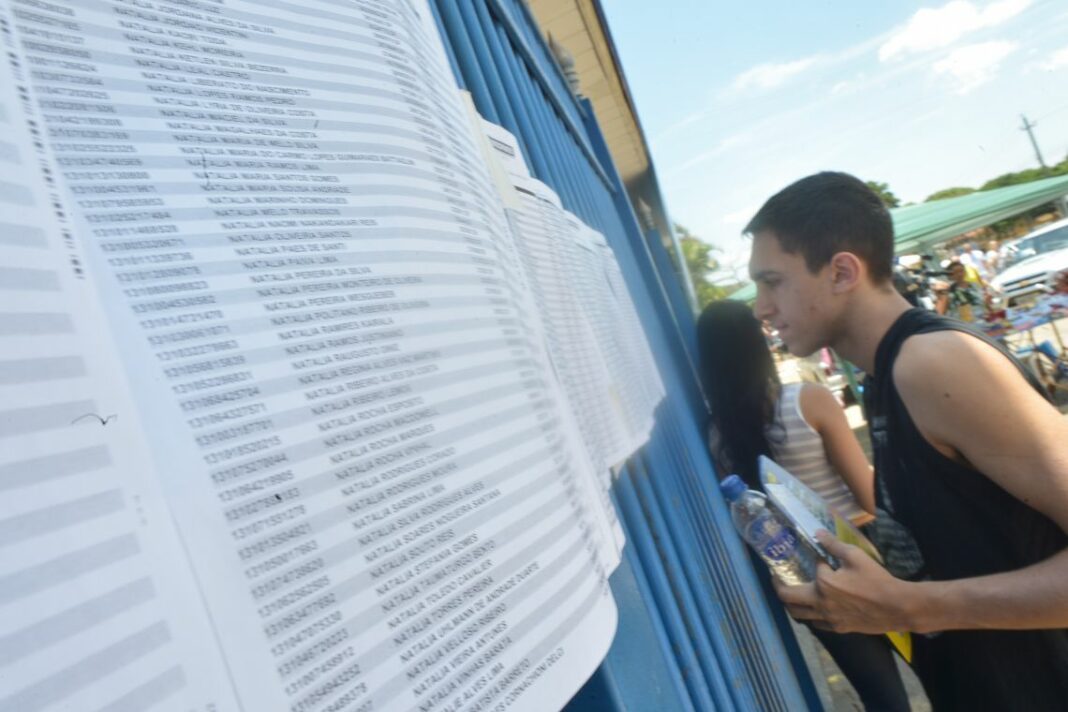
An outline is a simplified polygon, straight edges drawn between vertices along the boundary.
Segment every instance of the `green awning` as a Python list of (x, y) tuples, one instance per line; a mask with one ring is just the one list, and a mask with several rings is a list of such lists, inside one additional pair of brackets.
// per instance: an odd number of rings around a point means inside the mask
[[(1068, 195), (1068, 175), (1064, 175), (1003, 188), (978, 192), (958, 197), (895, 208), (890, 211), (894, 226), (896, 254), (917, 253), (963, 233), (991, 224)], [(756, 284), (749, 283), (728, 297), (733, 300), (752, 302), (756, 295)]]
[(895, 233), (895, 253), (900, 254), (916, 253), (961, 234), (1019, 214), (1068, 194), (1068, 175), (1064, 175), (1003, 188), (978, 192), (958, 197), (891, 209)]

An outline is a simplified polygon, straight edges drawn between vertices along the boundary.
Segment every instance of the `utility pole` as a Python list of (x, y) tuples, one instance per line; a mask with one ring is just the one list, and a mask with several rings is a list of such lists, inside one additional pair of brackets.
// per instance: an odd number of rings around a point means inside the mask
[(1038, 161), (1044, 170), (1049, 170), (1044, 160), (1032, 130), (1037, 124), (1034, 122), (1029, 122), (1026, 116), (1021, 113), (1021, 118), (1023, 122), (1022, 130), (1027, 132), (1035, 152)]

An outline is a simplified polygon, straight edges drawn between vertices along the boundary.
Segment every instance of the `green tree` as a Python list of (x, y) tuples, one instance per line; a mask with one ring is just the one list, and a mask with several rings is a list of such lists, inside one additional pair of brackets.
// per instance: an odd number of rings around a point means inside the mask
[(1046, 178), (1068, 174), (1068, 155), (1062, 160), (1053, 166), (1046, 168), (1032, 168), (1000, 175), (988, 181), (981, 186), (980, 190), (986, 190), (1016, 185)]
[[(1032, 168), (1004, 174), (988, 181), (981, 186), (980, 190), (990, 190), (1068, 174), (1068, 155), (1058, 163), (1048, 168)], [(1057, 210), (1053, 202), (1030, 209), (1021, 215), (1007, 218), (987, 226), (988, 232), (1001, 240), (1018, 236), (1024, 234), (1035, 227), (1034, 220), (1043, 214)]]
[(722, 251), (718, 247), (708, 244), (689, 231), (685, 226), (675, 223), (674, 230), (678, 238), (686, 265), (690, 275), (698, 303), (698, 308), (702, 309), (710, 302), (726, 298), (738, 285), (723, 286), (714, 284), (708, 281), (709, 274), (721, 270), (722, 264), (713, 254)]
[[(1055, 210), (1054, 203), (1048, 203), (1031, 209), (1020, 215), (1010, 217), (986, 226), (983, 240), (994, 238), (1001, 240), (1021, 235), (1034, 227), (1035, 218)], [(1055, 176), (1068, 175), (1068, 155), (1058, 163), (1045, 169), (1039, 168), (1032, 168), (1000, 175), (983, 183), (978, 192), (1016, 185)], [(925, 201), (931, 201), (968, 194), (977, 191), (966, 187), (953, 187), (934, 192)]]
[(976, 192), (976, 188), (966, 187), (953, 187), (937, 191), (928, 196), (924, 202), (928, 202), (962, 196)]
[(892, 193), (887, 183), (874, 181), (866, 181), (866, 185), (876, 193), (888, 208), (894, 208), (900, 206), (900, 199)]

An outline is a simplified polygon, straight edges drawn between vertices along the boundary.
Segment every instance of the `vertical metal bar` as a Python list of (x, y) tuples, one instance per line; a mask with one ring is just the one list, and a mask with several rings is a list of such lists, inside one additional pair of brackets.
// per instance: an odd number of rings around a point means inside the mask
[[(543, 159), (553, 177), (552, 187), (558, 194), (565, 206), (573, 206), (573, 193), (565, 171), (561, 167), (558, 154), (553, 149), (553, 138), (550, 127), (544, 120), (544, 100), (530, 76), (529, 69), (522, 60), (513, 54), (510, 64), (523, 105), (525, 112), (531, 121), (538, 139), (536, 150), (542, 153)], [(499, 40), (505, 41), (504, 31), (498, 28)]]
[(630, 542), (635, 547), (644, 569), (650, 577), (651, 591), (664, 620), (665, 626), (691, 698), (698, 709), (705, 710), (716, 709), (680, 611), (674, 598), (671, 585), (665, 573), (659, 554), (653, 544), (654, 540), (628, 473), (618, 479), (616, 489), (620, 503), (632, 534)]
[[(782, 644), (786, 656), (765, 655), (751, 669), (752, 683), (764, 697), (773, 696), (787, 709), (793, 709), (795, 696), (790, 690), (790, 681), (795, 675), (801, 694), (810, 710), (821, 710), (821, 703), (782, 605), (772, 604), (775, 598), (765, 567), (754, 558), (732, 531), (728, 510), (718, 490), (718, 478), (708, 458), (698, 457), (692, 460), (686, 458), (680, 466), (688, 475), (680, 481), (688, 492), (686, 499), (692, 508), (697, 540), (708, 562), (738, 561), (743, 563), (729, 568), (710, 566), (709, 571), (723, 600), (735, 613), (727, 617), (735, 642), (744, 655), (757, 651), (774, 650), (776, 644)], [(666, 453), (677, 456), (692, 451), (686, 443), (685, 429), (693, 437), (685, 420), (681, 424), (672, 412), (666, 410), (657, 425), (665, 427), (668, 438)], [(766, 615), (774, 625), (769, 627), (761, 624), (760, 615)], [(698, 436), (703, 443), (703, 432)], [(778, 692), (785, 685), (785, 692)]]
[[(442, 41), (451, 70), (459, 88), (466, 89), (466, 85), (456, 57), (452, 42), (448, 41)], [(448, 37), (440, 12), (435, 1), (428, 2), (428, 3), (440, 36), (444, 39)]]
[[(605, 234), (608, 223), (602, 208), (602, 197), (606, 197), (610, 193), (604, 189), (601, 179), (587, 161), (583, 160), (584, 156), (579, 144), (569, 132), (564, 132), (567, 161), (576, 175), (579, 187), (590, 212), (589, 224)], [(589, 144), (588, 136), (583, 136), (584, 141)]]
[(512, 16), (525, 36), (530, 47), (549, 68), (545, 73), (545, 77), (556, 89), (562, 97), (571, 97), (571, 101), (561, 102), (576, 125), (580, 125), (585, 117), (585, 109), (576, 100), (565, 75), (550, 48), (540, 35), (537, 21), (525, 0), (502, 0), (502, 4), (507, 4), (512, 11)]
[(551, 107), (543, 106), (539, 109), (543, 120), (550, 129), (550, 134), (553, 141), (553, 151), (570, 187), (574, 212), (587, 224), (595, 224), (594, 215), (595, 211), (584, 181), (576, 169), (577, 163), (568, 159), (569, 155), (568, 148), (572, 141), (563, 129), (559, 119)]
[[(630, 563), (633, 572), (635, 583), (642, 598), (650, 607), (650, 616), (654, 623), (654, 629), (662, 651), (670, 653), (670, 642), (659, 609), (653, 609), (654, 599), (647, 575), (634, 546), (630, 544), (624, 552)], [(692, 703), (686, 694), (685, 683), (678, 663), (674, 656), (668, 655), (669, 661), (670, 679), (680, 698), (692, 707)], [(632, 535), (629, 527), (624, 521), (623, 525), (626, 538), (630, 542)]]
[(518, 129), (517, 119), (503, 86), (499, 70), (502, 58), (484, 31), (478, 11), (485, 13), (483, 2), (461, 2), (456, 4), (462, 23), (477, 57), (482, 60), (481, 65), (488, 92), (495, 106), (502, 125), (515, 135)]
[[(662, 559), (692, 641), (699, 655), (699, 661), (707, 683), (716, 703), (716, 709), (734, 709), (737, 705), (731, 694), (731, 688), (738, 682), (745, 682), (744, 675), (732, 675), (729, 681), (726, 672), (733, 666), (720, 655), (713, 645), (710, 639), (720, 632), (716, 627), (709, 628), (702, 624), (693, 587), (688, 579), (689, 563), (682, 549), (687, 543), (684, 537), (680, 537), (670, 530), (679, 524), (671, 521), (678, 512), (665, 510), (650, 485), (650, 476), (640, 459), (631, 464), (634, 475), (632, 479), (659, 553)], [(658, 480), (665, 479), (665, 468), (660, 468)], [(710, 592), (706, 590), (698, 592), (706, 597)]]
[[(666, 438), (660, 437), (651, 441), (646, 451), (647, 460), (658, 464), (658, 477), (639, 478), (639, 491), (647, 487), (647, 496), (660, 507), (660, 514), (675, 546), (685, 585), (690, 587), (701, 626), (707, 633), (718, 667), (729, 684), (727, 688), (734, 705), (741, 709), (750, 709), (757, 706), (757, 698), (745, 683), (749, 682), (747, 669), (741, 662), (746, 651), (731, 636), (723, 635), (724, 624), (728, 624), (729, 616), (718, 596), (707, 560), (702, 559), (696, 533), (692, 529), (685, 495), (677, 489), (676, 477), (664, 476), (665, 466), (671, 459), (663, 442)], [(683, 470), (676, 461), (676, 473)]]
[[(695, 711), (664, 623), (663, 614), (658, 606), (634, 544), (628, 543), (624, 549), (620, 566), (611, 578), (611, 586), (620, 611), (616, 637), (604, 661), (591, 682), (594, 689), (587, 695), (585, 687), (566, 708), (567, 712), (603, 712), (607, 710), (670, 710)], [(620, 522), (627, 542), (634, 542), (635, 535), (629, 527), (625, 517), (621, 517)]]
[(566, 183), (548, 149), (549, 139), (537, 113), (538, 103), (530, 87), (531, 80), (520, 59), (508, 52), (506, 61), (517, 90), (516, 99), (517, 112), (521, 111), (529, 118), (533, 136), (530, 146), (531, 154), (540, 156), (544, 172), (537, 176), (556, 190), (566, 206), (569, 198), (566, 190), (562, 190)]
[(599, 212), (596, 206), (596, 200), (593, 196), (593, 190), (604, 192), (600, 185), (593, 185), (590, 180), (597, 181), (587, 163), (582, 160), (580, 151), (572, 136), (563, 129), (563, 125), (557, 119), (557, 123), (560, 128), (559, 133), (560, 141), (563, 145), (564, 151), (563, 155), (578, 187), (579, 197), (584, 205), (586, 212), (584, 220), (593, 227), (600, 228)]
[(498, 33), (482, 2), (475, 2), (475, 6), (477, 19), (481, 27), (482, 34), (494, 62), (500, 83), (500, 91), (511, 112), (514, 122), (514, 126), (506, 126), (516, 137), (531, 169), (535, 175), (544, 176), (548, 175), (548, 169), (544, 163), (544, 158), (533, 139), (534, 131), (523, 102), (519, 101), (514, 79), (509, 66), (508, 47), (502, 47)]
[(456, 2), (452, 0), (433, 0), (436, 5), (450, 44), (453, 49), (461, 73), (481, 115), (494, 123), (500, 123), (500, 118), (497, 113), (481, 70), (479, 62), (466, 33)]
[(511, 10), (500, 0), (483, 0), (500, 22), (500, 27), (515, 47), (517, 59), (523, 64), (536, 70), (533, 80), (543, 87), (549, 102), (559, 108), (569, 129), (582, 148), (586, 158), (603, 182), (608, 191), (615, 190), (605, 168), (600, 164), (601, 158), (597, 156), (590, 146), (582, 129), (582, 120), (578, 119), (573, 120), (566, 110), (566, 106), (576, 103), (576, 99), (570, 90), (557, 91), (546, 78), (558, 71), (554, 62), (550, 71), (544, 71), (551, 68), (545, 62), (539, 63), (531, 44), (542, 47), (542, 51), (549, 52), (541, 38), (536, 36), (536, 42), (530, 42), (527, 35), (520, 29)]
[[(669, 237), (678, 256), (679, 264), (679, 272), (686, 294), (691, 306), (691, 312), (696, 312), (699, 308), (699, 302), (694, 283), (694, 276), (691, 272), (685, 259), (685, 255), (680, 241), (673, 226), (669, 223), (668, 228)], [(655, 252), (658, 248), (663, 249), (662, 244), (658, 244), (651, 248)], [(699, 275), (703, 281), (704, 275)]]
[(693, 307), (683, 288), (684, 275), (678, 275), (671, 261), (670, 253), (662, 246), (660, 233), (654, 228), (649, 230), (646, 237), (655, 266), (667, 293), (668, 300), (680, 329), (680, 334), (683, 339), (683, 344), (690, 356), (692, 362), (697, 363), (696, 334)]
[[(674, 496), (686, 506), (690, 514), (686, 519), (694, 528), (690, 535), (698, 549), (704, 552), (702, 568), (718, 598), (717, 607), (724, 612), (730, 639), (726, 641), (735, 653), (730, 659), (748, 660), (746, 667), (762, 708), (793, 709), (789, 681), (796, 672), (801, 694), (807, 702), (809, 709), (820, 709), (818, 696), (782, 607), (771, 602), (776, 600), (761, 562), (752, 567), (746, 563), (755, 561), (728, 525), (729, 517), (715, 484), (718, 478), (710, 471), (710, 461), (703, 457), (690, 458), (677, 421), (672, 412), (665, 410), (656, 427), (664, 429), (665, 438), (658, 440), (659, 453), (654, 455), (651, 447), (642, 456), (658, 460), (671, 460), (682, 475), (676, 482), (667, 477), (654, 480), (654, 485), (677, 492)], [(755, 654), (768, 648), (767, 636), (778, 632), (774, 641), (781, 642), (790, 665), (783, 666), (783, 660)], [(763, 611), (776, 625), (772, 628), (762, 628), (752, 619), (753, 608), (758, 615)], [(741, 582), (747, 573), (764, 595), (754, 596), (748, 592)], [(739, 567), (730, 568), (713, 564), (733, 560), (745, 562)], [(719, 504), (723, 513), (717, 517), (711, 515), (711, 503)], [(714, 615), (707, 624), (713, 625)]]

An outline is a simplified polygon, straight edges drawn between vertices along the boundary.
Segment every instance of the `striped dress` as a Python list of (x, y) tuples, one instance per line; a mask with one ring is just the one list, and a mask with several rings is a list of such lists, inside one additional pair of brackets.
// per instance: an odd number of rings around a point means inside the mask
[(799, 396), (803, 384), (784, 384), (777, 406), (776, 422), (769, 426), (767, 432), (768, 440), (775, 454), (774, 460), (829, 502), (842, 516), (851, 519), (865, 514), (848, 487), (828, 460), (821, 437), (802, 417)]

